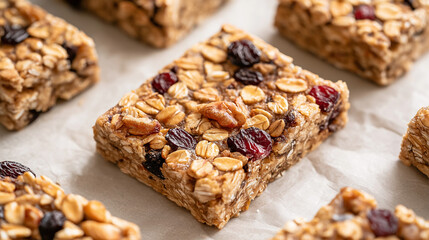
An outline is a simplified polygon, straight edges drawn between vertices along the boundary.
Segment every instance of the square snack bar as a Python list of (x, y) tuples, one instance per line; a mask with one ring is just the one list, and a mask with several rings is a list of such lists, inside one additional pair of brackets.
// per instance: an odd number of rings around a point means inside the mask
[(129, 35), (153, 46), (158, 47), (166, 47), (173, 44), (182, 38), (199, 23), (220, 8), (228, 0), (131, 0), (65, 0), (76, 7), (86, 9), (94, 13), (105, 21), (116, 24)]
[(306, 222), (301, 219), (297, 219), (286, 223), (284, 227), (272, 240), (284, 240), (295, 239), (299, 240), (310, 239), (363, 239), (370, 240), (374, 239), (409, 240), (429, 240), (429, 222), (418, 216), (411, 210), (401, 205), (397, 205), (394, 212), (384, 209), (377, 208), (376, 200), (371, 196), (365, 193), (348, 187), (342, 189), (338, 195), (327, 205), (322, 207), (311, 221)]
[(0, 108), (0, 123), (10, 130), (17, 130), (23, 128), (36, 118), (40, 112), (46, 112), (60, 99), (68, 100), (99, 80), (99, 70), (93, 40), (63, 20), (53, 16), (24, 0), (0, 0)]
[(224, 25), (222, 30), (206, 41), (191, 48), (183, 56), (161, 70), (159, 74), (122, 98), (117, 105), (98, 118), (94, 130), (98, 152), (106, 159), (118, 165), (122, 171), (136, 178), (169, 198), (180, 206), (187, 208), (198, 221), (221, 228), (234, 216), (247, 209), (254, 198), (263, 192), (267, 185), (286, 169), (293, 165), (335, 131), (344, 127), (347, 121), (348, 99), (348, 90), (345, 83), (327, 81), (293, 64), (292, 59), (263, 41), (229, 25)]
[(35, 178), (32, 173), (27, 172), (15, 179), (8, 177), (0, 179), (0, 207), (1, 211), (0, 226), (0, 239), (10, 240), (11, 239), (81, 239), (104, 240), (108, 239), (117, 240), (137, 240), (141, 239), (139, 227), (132, 223), (116, 217), (112, 216), (105, 206), (101, 202), (94, 200), (88, 200), (80, 195), (72, 194), (66, 194), (60, 186), (54, 183), (48, 178), (43, 176)]
[(407, 132), (403, 138), (401, 150), (399, 157), (402, 162), (408, 166), (412, 165), (419, 169), (423, 173), (429, 177), (429, 107), (424, 107), (418, 111), (414, 118), (409, 123)]
[(415, 60), (429, 49), (429, 2), (424, 0), (390, 0), (384, 1), (368, 0), (279, 0), (278, 10), (275, 19), (275, 25), (283, 36), (305, 49), (328, 61), (338, 67), (349, 70), (380, 85), (388, 85), (408, 71)]

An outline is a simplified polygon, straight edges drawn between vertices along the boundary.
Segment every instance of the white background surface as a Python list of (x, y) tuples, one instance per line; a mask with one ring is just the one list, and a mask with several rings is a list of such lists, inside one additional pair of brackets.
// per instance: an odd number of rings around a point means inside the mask
[[(400, 163), (398, 159), (402, 135), (406, 130), (406, 125), (420, 107), (429, 105), (429, 54), (421, 58), (407, 75), (389, 87), (380, 87), (346, 72), (338, 70), (296, 47), (280, 37), (273, 26), (276, 0), (233, 0), (212, 17), (204, 22), (183, 40), (169, 49), (161, 50), (151, 48), (129, 38), (114, 26), (107, 25), (92, 15), (75, 11), (60, 1), (33, 0), (50, 12), (65, 19), (84, 31), (96, 41), (102, 71), (101, 82), (69, 102), (59, 104), (47, 113), (43, 114), (30, 126), (19, 132), (9, 132), (0, 127), (0, 159), (18, 161), (28, 166), (39, 175), (45, 175), (60, 183), (67, 192), (80, 193), (88, 198), (102, 200), (113, 214), (134, 222), (140, 226), (144, 239), (266, 239), (272, 237), (286, 221), (298, 217), (311, 218), (321, 206), (328, 203), (343, 186), (351, 186), (368, 192), (377, 198), (380, 206), (390, 209), (401, 203), (413, 209), (421, 216), (429, 219), (429, 180), (414, 168), (409, 168)], [(260, 37), (295, 59), (295, 63), (327, 79), (346, 81), (351, 91), (350, 99), (352, 106), (349, 113), (350, 120), (345, 129), (337, 133), (299, 163), (284, 173), (283, 177), (268, 186), (267, 190), (251, 204), (249, 210), (234, 218), (221, 231), (197, 222), (187, 210), (179, 207), (148, 187), (120, 172), (117, 167), (103, 160), (95, 151), (95, 146), (92, 136), (92, 127), (97, 117), (115, 104), (122, 95), (135, 88), (194, 44), (207, 38), (219, 30), (222, 23), (230, 23)]]

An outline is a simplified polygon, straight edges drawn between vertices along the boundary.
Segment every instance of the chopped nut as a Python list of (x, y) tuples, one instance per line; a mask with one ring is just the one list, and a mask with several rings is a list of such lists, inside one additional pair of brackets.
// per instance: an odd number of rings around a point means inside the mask
[(29, 205), (25, 205), (25, 212), (24, 225), (31, 228), (37, 228), (43, 216), (43, 212), (39, 209), (36, 207)]
[(191, 177), (197, 178), (197, 179), (206, 177), (213, 169), (213, 165), (208, 161), (204, 160), (194, 160), (191, 164), (187, 172)]
[(121, 232), (119, 228), (110, 224), (104, 223), (99, 223), (91, 220), (87, 220), (82, 223), (81, 226), (85, 234), (91, 237), (95, 240), (110, 239), (114, 240), (119, 239), (121, 239)]
[(84, 211), (85, 217), (90, 220), (94, 220), (100, 222), (107, 222), (108, 219), (110, 214), (107, 211), (105, 207), (101, 202), (95, 200), (91, 200), (93, 201), (90, 201), (85, 205), (83, 209)]
[(214, 159), (213, 164), (216, 168), (222, 171), (234, 171), (242, 168), (243, 166), (243, 165), (242, 161), (239, 160), (234, 158), (226, 157), (220, 157)]
[(68, 195), (67, 195), (63, 201), (62, 206), (62, 210), (67, 219), (71, 221), (71, 222), (78, 223), (82, 221), (84, 217), (83, 206), (82, 202), (75, 196), (77, 195), (70, 194)]
[(213, 128), (204, 132), (203, 137), (202, 135), (203, 139), (210, 141), (221, 141), (227, 138), (228, 138), (229, 134), (230, 133), (226, 130), (218, 128)]
[(219, 153), (219, 147), (214, 143), (209, 142), (205, 140), (202, 141), (201, 141), (196, 145), (196, 149), (195, 150), (197, 155), (204, 158), (211, 158), (217, 156)]
[(223, 101), (219, 101), (221, 102), (217, 102), (206, 104), (201, 106), (199, 112), (204, 116), (210, 119), (216, 120), (222, 127), (234, 128), (240, 126), (244, 124), (246, 120), (246, 116), (242, 113), (234, 103)]
[(282, 91), (292, 93), (296, 93), (304, 91), (308, 88), (307, 83), (307, 82), (301, 79), (287, 78), (281, 78), (276, 81), (276, 86)]
[(256, 86), (251, 85), (247, 85), (241, 90), (240, 95), (245, 103), (248, 104), (253, 104), (261, 101), (265, 99), (265, 94), (263, 91), (263, 90)]
[(280, 95), (275, 95), (273, 98), (273, 102), (269, 102), (268, 104), (268, 108), (276, 114), (278, 114), (282, 115), (286, 113), (288, 109), (288, 103), (287, 99)]
[(270, 125), (270, 121), (265, 115), (259, 114), (251, 118), (247, 119), (246, 124), (242, 127), (245, 128), (256, 127), (262, 129), (262, 130), (266, 130)]
[(138, 135), (146, 135), (159, 132), (161, 126), (159, 122), (157, 121), (150, 120), (150, 119), (146, 117), (144, 118), (138, 118), (128, 115), (122, 119), (123, 123), (130, 129), (128, 130), (131, 134)]

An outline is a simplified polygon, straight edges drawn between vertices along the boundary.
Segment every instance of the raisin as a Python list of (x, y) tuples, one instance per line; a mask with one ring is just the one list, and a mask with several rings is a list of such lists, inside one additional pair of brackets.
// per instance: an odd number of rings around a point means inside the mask
[(264, 79), (263, 75), (260, 72), (245, 68), (242, 68), (235, 72), (234, 75), (235, 80), (236, 80), (244, 84), (245, 85), (257, 85), (263, 81)]
[(147, 170), (153, 174), (161, 179), (165, 179), (162, 173), (161, 169), (165, 161), (162, 157), (162, 155), (161, 151), (152, 150), (146, 154), (145, 155), (145, 160), (142, 164)]
[(376, 237), (383, 237), (392, 235), (396, 234), (396, 233), (398, 229), (398, 220), (396, 216), (391, 212), (389, 210), (381, 209), (372, 209), (367, 212), (367, 217), (369, 221), (371, 230), (373, 231)]
[(321, 86), (315, 86), (310, 90), (309, 95), (313, 96), (316, 100), (316, 104), (318, 104), (322, 112), (330, 112), (337, 102), (338, 102), (340, 95), (334, 88), (327, 86), (323, 85)]
[(412, 9), (410, 10), (415, 10), (414, 4), (414, 0), (404, 0), (404, 3), (410, 7)]
[(354, 10), (354, 15), (356, 20), (360, 20), (364, 19), (375, 20), (375, 12), (373, 7), (369, 5), (361, 4), (363, 5), (358, 5)]
[(288, 112), (284, 120), (285, 120), (285, 127), (286, 129), (292, 127), (296, 126), (297, 125), (296, 121), (296, 117), (294, 111), (295, 110), (292, 110)]
[(25, 166), (20, 163), (12, 161), (3, 161), (1, 162), (0, 163), (0, 177), (3, 178), (5, 177), (16, 178), (26, 172), (30, 172), (34, 175), (35, 175), (33, 171), (29, 168)]
[(20, 43), (29, 37), (29, 35), (25, 28), (24, 28), (20, 26), (14, 26), (6, 25), (2, 28), (4, 29), (4, 34), (1, 38), (1, 43), (4, 44), (15, 45)]
[(28, 119), (29, 123), (32, 123), (33, 122), (40, 116), (41, 112), (39, 111), (34, 110), (30, 110), (29, 112)]
[(66, 220), (66, 218), (61, 211), (57, 211), (55, 210), (50, 212), (46, 212), (41, 220), (39, 225), (39, 229), (40, 235), (43, 240), (50, 240), (54, 239), (56, 232), (57, 232), (63, 228), (64, 223)]
[(228, 47), (228, 57), (231, 62), (236, 65), (243, 67), (249, 67), (259, 62), (260, 62), (260, 58), (261, 54), (260, 50), (250, 41), (248, 40), (238, 40), (240, 41), (235, 41), (231, 43)]
[(194, 137), (184, 130), (177, 128), (173, 128), (175, 129), (170, 129), (167, 133), (165, 137), (171, 147), (175, 150), (179, 148), (189, 149), (190, 150), (195, 149), (197, 143)]
[(152, 84), (153, 89), (157, 92), (163, 94), (167, 92), (170, 87), (178, 81), (176, 74), (172, 72), (165, 72), (159, 74), (153, 79)]
[(66, 50), (68, 56), (67, 59), (70, 63), (71, 64), (72, 64), (77, 55), (78, 49), (80, 49), (76, 46), (69, 45), (65, 43), (61, 46)]
[(229, 137), (227, 140), (227, 143), (232, 152), (239, 152), (247, 157), (251, 160), (259, 160), (264, 158), (268, 156), (271, 152), (273, 143), (270, 136), (267, 132), (255, 127), (251, 127), (247, 129), (241, 129), (237, 135)]

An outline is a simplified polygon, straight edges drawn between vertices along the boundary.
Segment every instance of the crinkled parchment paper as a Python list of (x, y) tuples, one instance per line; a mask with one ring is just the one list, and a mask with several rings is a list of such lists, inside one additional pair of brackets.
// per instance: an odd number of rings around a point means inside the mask
[[(153, 49), (128, 37), (115, 27), (106, 24), (90, 14), (75, 11), (61, 1), (43, 0), (33, 0), (54, 15), (60, 16), (84, 31), (96, 41), (102, 71), (101, 82), (72, 100), (59, 104), (47, 113), (43, 114), (31, 125), (19, 132), (9, 132), (0, 127), (0, 159), (18, 161), (30, 167), (40, 175), (45, 175), (60, 183), (67, 192), (80, 193), (88, 198), (102, 200), (113, 214), (134, 222), (140, 226), (145, 239), (267, 239), (274, 235), (285, 222), (300, 216), (310, 219), (322, 205), (327, 204), (342, 187), (349, 186), (363, 190), (375, 196), (382, 207), (390, 209), (401, 203), (413, 209), (421, 216), (429, 219), (429, 179), (415, 169), (404, 166), (398, 159), (402, 135), (406, 132), (406, 125), (420, 107), (429, 105), (429, 54), (421, 58), (407, 75), (389, 87), (380, 87), (344, 71), (339, 70), (301, 50), (279, 36), (273, 26), (277, 0), (234, 0), (188, 35), (185, 39), (168, 49)], [(96, 118), (116, 103), (122, 95), (135, 88), (165, 65), (181, 55), (187, 48), (217, 32), (223, 23), (230, 23), (260, 37), (295, 59), (295, 63), (330, 80), (345, 80), (350, 88), (352, 106), (349, 113), (350, 121), (344, 130), (338, 132), (288, 171), (284, 172), (284, 176), (269, 185), (265, 192), (252, 203), (248, 211), (233, 219), (221, 230), (198, 223), (187, 210), (179, 207), (161, 195), (130, 177), (121, 173), (117, 167), (103, 160), (95, 151), (92, 128)]]

